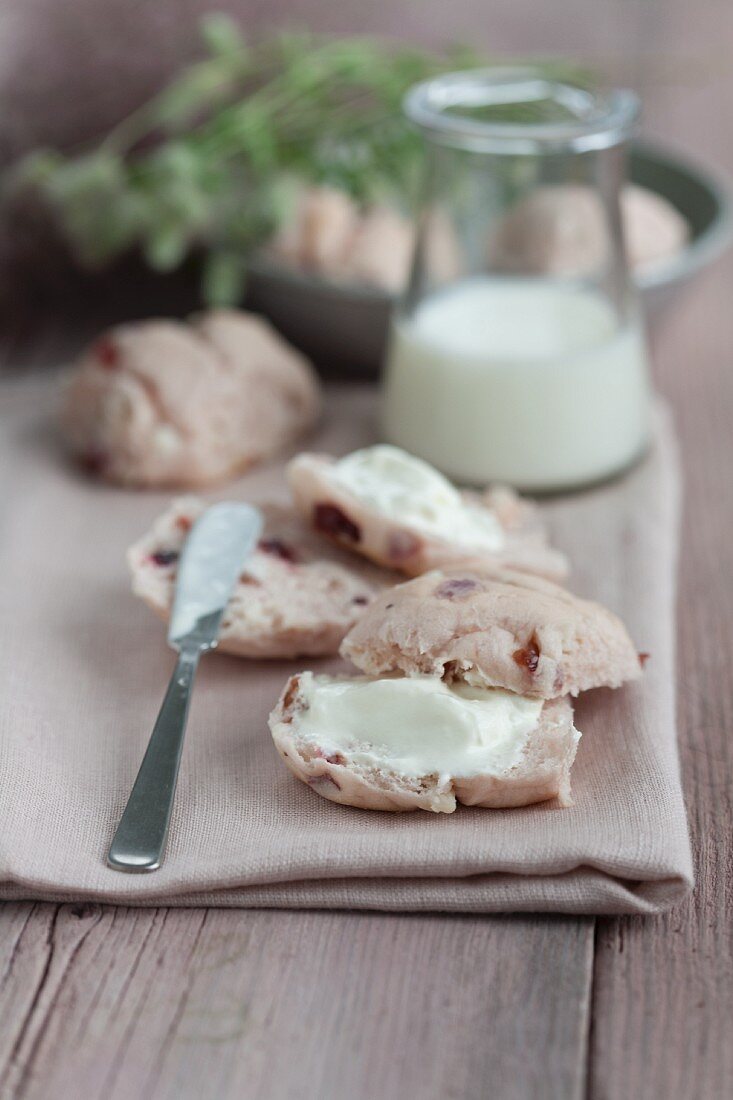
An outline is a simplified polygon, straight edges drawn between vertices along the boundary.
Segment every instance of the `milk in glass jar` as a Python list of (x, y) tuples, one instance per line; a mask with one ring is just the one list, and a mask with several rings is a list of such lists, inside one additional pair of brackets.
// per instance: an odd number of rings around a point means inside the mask
[(624, 146), (639, 113), (636, 96), (623, 90), (604, 95), (548, 79), (529, 69), (495, 69), (450, 74), (414, 87), (406, 98), (406, 114), (425, 134), (427, 148), (425, 188), (410, 283), (393, 319), (383, 390), (383, 429), (388, 440), (431, 462), (454, 480), (477, 484), (500, 480), (525, 490), (544, 491), (575, 487), (608, 477), (628, 466), (644, 451), (649, 436), (650, 396), (646, 350), (636, 294), (628, 273), (623, 246), (619, 194), (625, 175)]

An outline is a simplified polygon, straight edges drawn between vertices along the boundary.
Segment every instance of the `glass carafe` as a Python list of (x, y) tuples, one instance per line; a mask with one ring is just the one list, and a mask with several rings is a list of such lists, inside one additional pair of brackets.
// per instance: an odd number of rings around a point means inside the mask
[(529, 491), (557, 490), (601, 480), (628, 466), (645, 450), (649, 432), (650, 398), (646, 352), (636, 293), (626, 266), (619, 200), (625, 176), (625, 143), (636, 121), (639, 101), (626, 90), (602, 95), (522, 69), (497, 69), (448, 74), (411, 89), (404, 110), (426, 139), (425, 182), (410, 283), (393, 319), (383, 391), (383, 429), (388, 440), (429, 461), (458, 482), (480, 484), (499, 480)]

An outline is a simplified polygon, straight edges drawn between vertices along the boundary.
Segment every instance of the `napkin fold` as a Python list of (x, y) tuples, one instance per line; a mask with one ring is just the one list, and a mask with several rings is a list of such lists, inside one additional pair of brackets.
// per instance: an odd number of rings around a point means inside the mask
[[(692, 885), (692, 864), (679, 775), (674, 712), (674, 613), (680, 482), (675, 441), (668, 413), (660, 411), (652, 451), (638, 467), (614, 483), (542, 504), (555, 543), (571, 556), (573, 590), (604, 602), (623, 617), (640, 651), (650, 653), (642, 681), (618, 691), (589, 692), (576, 703), (576, 724), (583, 734), (573, 772), (574, 807), (562, 810), (553, 803), (498, 812), (460, 807), (453, 815), (371, 813), (332, 805), (290, 776), (276, 756), (265, 721), (287, 675), (301, 666), (336, 671), (341, 662), (249, 662), (216, 654), (201, 662), (165, 864), (153, 875), (127, 876), (106, 868), (105, 854), (135, 776), (172, 666), (162, 626), (130, 593), (124, 551), (166, 505), (170, 495), (127, 492), (89, 482), (67, 465), (53, 432), (54, 383), (36, 379), (2, 383), (0, 390), (0, 486), (4, 503), (0, 526), (0, 896), (7, 899), (94, 900), (132, 904), (306, 907), (483, 912), (656, 913), (678, 902)], [(312, 448), (340, 454), (374, 440), (374, 391), (364, 388), (331, 390), (324, 428)], [(252, 473), (216, 497), (287, 499), (279, 464)]]

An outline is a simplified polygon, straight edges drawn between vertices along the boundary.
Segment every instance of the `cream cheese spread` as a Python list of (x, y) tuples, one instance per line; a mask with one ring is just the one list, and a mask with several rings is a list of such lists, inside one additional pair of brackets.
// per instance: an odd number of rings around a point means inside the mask
[(341, 753), (348, 757), (349, 764), (383, 769), (416, 778), (437, 773), (442, 781), (455, 777), (503, 773), (520, 762), (528, 737), (539, 723), (543, 702), (499, 689), (483, 689), (462, 685), (449, 685), (433, 677), (336, 679), (303, 672), (299, 687), (307, 708), (299, 715), (298, 736), (315, 742), (326, 755)]
[(446, 478), (427, 463), (394, 446), (377, 445), (354, 452), (336, 462), (330, 470), (330, 476), (335, 484), (384, 517), (425, 533), (468, 548), (495, 550), (503, 545), (505, 536), (500, 522), (493, 513), (483, 507), (470, 505)]

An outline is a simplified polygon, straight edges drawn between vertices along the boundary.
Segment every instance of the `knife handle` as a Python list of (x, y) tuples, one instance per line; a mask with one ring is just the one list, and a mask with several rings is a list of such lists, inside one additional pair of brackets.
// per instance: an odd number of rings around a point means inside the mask
[(191, 692), (201, 650), (197, 648), (181, 651), (130, 796), (111, 844), (107, 859), (108, 865), (115, 870), (133, 873), (156, 871), (160, 866), (166, 843), (183, 745)]

